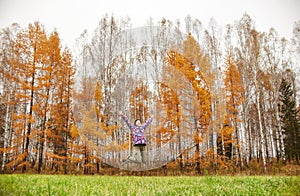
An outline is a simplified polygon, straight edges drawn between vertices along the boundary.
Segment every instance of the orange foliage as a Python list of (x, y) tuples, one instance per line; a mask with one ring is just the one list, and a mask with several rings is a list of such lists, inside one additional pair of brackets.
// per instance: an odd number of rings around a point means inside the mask
[(70, 129), (70, 135), (73, 140), (79, 137), (80, 136), (79, 131), (76, 125), (73, 124)]
[(130, 108), (131, 116), (135, 118), (135, 119), (139, 119), (144, 122), (150, 117), (149, 112), (148, 104), (147, 103), (149, 98), (149, 94), (150, 92), (148, 89), (147, 85), (143, 84), (142, 85), (136, 88), (132, 92), (130, 98)]
[(103, 98), (102, 87), (100, 83), (101, 82), (97, 82), (96, 84), (94, 96), (95, 104), (95, 109), (98, 120), (98, 122), (104, 121), (102, 120), (105, 118), (101, 113), (102, 106), (103, 100), (102, 100)]
[(160, 128), (157, 130), (156, 129), (156, 133), (160, 136), (158, 138), (157, 136), (156, 142), (159, 143), (166, 143), (170, 141), (173, 137), (175, 135), (175, 131), (171, 129), (162, 127)]
[(244, 89), (243, 87), (238, 69), (232, 54), (230, 53), (226, 60), (225, 64), (226, 66), (224, 82), (225, 86), (225, 89), (227, 93), (226, 98), (226, 103), (227, 113), (228, 117), (233, 118), (237, 121), (238, 119), (239, 121), (237, 113), (239, 112), (238, 107), (240, 105), (244, 102), (245, 98), (243, 97)]
[(202, 81), (201, 78), (204, 78), (203, 77), (201, 73), (195, 71), (195, 66), (187, 59), (182, 55), (177, 52), (173, 51), (170, 51), (167, 55), (166, 62), (168, 65), (173, 66), (177, 69), (180, 70), (183, 75), (189, 80), (192, 85), (193, 88), (197, 94), (198, 101), (197, 106), (199, 117), (199, 122), (203, 127), (207, 127), (203, 129), (207, 129), (209, 124), (210, 124), (211, 112), (211, 106), (210, 102), (211, 100), (211, 96), (207, 85), (204, 79)]

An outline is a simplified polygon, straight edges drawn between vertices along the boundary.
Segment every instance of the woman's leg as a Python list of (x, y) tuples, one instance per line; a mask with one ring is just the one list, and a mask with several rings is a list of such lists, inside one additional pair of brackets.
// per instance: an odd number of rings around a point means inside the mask
[(140, 151), (141, 157), (141, 161), (144, 163), (148, 162), (147, 161), (147, 157), (148, 159), (147, 154), (147, 150), (146, 146), (141, 146)]
[(140, 146), (133, 146), (133, 148), (132, 155), (127, 158), (128, 161), (137, 163), (141, 161), (140, 151), (140, 147), (139, 149)]

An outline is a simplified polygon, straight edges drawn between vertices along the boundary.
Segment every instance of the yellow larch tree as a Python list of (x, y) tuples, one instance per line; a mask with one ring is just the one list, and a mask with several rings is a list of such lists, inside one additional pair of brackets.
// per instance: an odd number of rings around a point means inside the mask
[(48, 63), (44, 65), (41, 69), (43, 72), (39, 78), (37, 78), (39, 84), (44, 87), (39, 92), (42, 96), (37, 100), (39, 108), (40, 107), (38, 115), (40, 119), (41, 125), (40, 123), (40, 128), (37, 135), (38, 149), (37, 148), (38, 156), (38, 167), (37, 169), (39, 174), (42, 168), (45, 156), (44, 154), (45, 150), (46, 136), (46, 129), (49, 123), (47, 122), (50, 117), (50, 109), (52, 101), (53, 95), (52, 97), (53, 92), (52, 89), (55, 89), (56, 74), (59, 74), (58, 70), (61, 65), (61, 52), (60, 41), (59, 36), (57, 32), (53, 32), (48, 38), (47, 49), (47, 53)]
[(47, 137), (48, 141), (51, 145), (51, 151), (47, 153), (48, 159), (53, 160), (52, 164), (52, 168), (55, 168), (57, 171), (62, 165), (64, 173), (67, 173), (67, 162), (68, 140), (70, 137), (70, 132), (72, 120), (72, 109), (71, 107), (73, 92), (74, 77), (75, 71), (72, 65), (72, 56), (69, 50), (65, 49), (62, 53), (58, 68), (57, 68), (54, 81), (56, 81), (52, 96), (53, 96), (52, 101), (50, 113), (50, 119), (48, 123), (47, 132)]
[[(230, 141), (235, 142), (231, 145), (232, 147), (231, 152), (231, 156), (229, 157), (233, 158), (234, 153), (236, 157), (236, 164), (239, 164), (242, 169), (243, 164), (242, 161), (243, 157), (242, 156), (242, 152), (240, 149), (239, 126), (239, 124), (241, 121), (239, 114), (240, 113), (239, 108), (244, 101), (245, 100), (243, 95), (244, 89), (241, 81), (240, 74), (237, 68), (237, 66), (232, 54), (230, 53), (227, 57), (226, 59), (225, 66), (226, 67), (225, 72), (224, 82), (226, 95), (226, 114), (228, 119), (226, 125), (226, 126), (231, 128), (235, 131), (232, 134), (232, 139), (231, 137)], [(225, 149), (224, 145), (222, 148)], [(236, 152), (233, 151), (235, 150)]]
[(212, 69), (212, 66), (209, 59), (209, 56), (204, 53), (199, 44), (194, 38), (191, 34), (189, 34), (183, 44), (183, 50), (182, 48), (183, 53), (182, 53), (185, 58), (193, 65), (195, 65), (193, 67), (201, 72), (202, 78), (200, 79), (204, 80), (208, 88), (211, 89), (215, 79)]
[(171, 88), (165, 84), (163, 83), (159, 83), (159, 91), (158, 100), (161, 105), (162, 105), (165, 111), (166, 115), (163, 120), (164, 122), (162, 127), (157, 130), (156, 131), (156, 132), (159, 136), (156, 141), (159, 145), (159, 146), (170, 141), (173, 137), (179, 131), (180, 119), (181, 112), (179, 100), (177, 93)]
[(167, 65), (172, 66), (179, 70), (190, 83), (192, 86), (195, 93), (196, 101), (197, 99), (194, 109), (194, 116), (193, 116), (195, 124), (194, 125), (195, 132), (194, 136), (194, 140), (196, 149), (196, 151), (194, 159), (196, 163), (196, 168), (197, 172), (201, 173), (200, 162), (200, 144), (203, 140), (203, 136), (207, 135), (210, 123), (211, 117), (211, 96), (209, 90), (202, 74), (199, 70), (195, 69), (195, 65), (191, 62), (183, 55), (173, 50), (167, 53), (166, 62)]
[[(203, 138), (206, 143), (213, 145), (208, 145), (212, 153), (209, 153), (213, 156), (207, 156), (207, 162), (215, 162), (215, 156), (217, 151), (217, 147), (215, 143), (216, 135), (219, 130), (219, 125), (220, 123), (217, 118), (217, 114), (220, 108), (221, 102), (216, 99), (218, 99), (217, 94), (215, 90), (215, 70), (212, 69), (211, 61), (208, 54), (205, 53), (193, 36), (189, 33), (186, 39), (183, 44), (182, 52), (184, 57), (188, 59), (193, 66), (196, 74), (197, 74), (196, 79), (205, 83), (207, 89), (209, 89), (210, 94), (210, 98), (211, 116), (210, 125), (206, 130), (205, 137)], [(210, 140), (213, 139), (213, 141)]]
[(135, 119), (139, 119), (143, 122), (144, 122), (150, 117), (149, 110), (149, 94), (150, 92), (147, 84), (141, 84), (141, 85), (135, 88), (132, 92), (130, 96), (130, 110), (131, 116), (135, 118)]
[(32, 139), (35, 137), (38, 130), (38, 126), (36, 126), (38, 120), (37, 118), (38, 114), (41, 109), (37, 101), (39, 97), (44, 96), (40, 91), (45, 88), (45, 84), (42, 83), (40, 78), (44, 72), (43, 67), (48, 64), (47, 51), (47, 37), (43, 26), (37, 22), (33, 24), (29, 24), (28, 29), (25, 29), (18, 34), (14, 46), (12, 58), (10, 60), (10, 64), (13, 70), (13, 75), (10, 76), (11, 80), (16, 83), (17, 87), (15, 100), (19, 107), (13, 116), (12, 126), (15, 131), (12, 148), (13, 149), (15, 158), (10, 161), (9, 166), (22, 168), (24, 173), (29, 165), (30, 167), (29, 152), (30, 143), (35, 141)]

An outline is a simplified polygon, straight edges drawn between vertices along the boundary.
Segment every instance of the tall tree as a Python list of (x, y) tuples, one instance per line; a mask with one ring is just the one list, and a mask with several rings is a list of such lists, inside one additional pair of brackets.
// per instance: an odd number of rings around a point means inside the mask
[[(267, 153), (266, 140), (266, 136), (264, 126), (264, 115), (266, 114), (263, 110), (263, 106), (264, 94), (259, 82), (260, 81), (261, 65), (261, 34), (255, 30), (254, 26), (253, 21), (249, 15), (244, 14), (242, 18), (236, 26), (237, 32), (237, 37), (238, 45), (235, 51), (237, 57), (235, 58), (240, 60), (237, 62), (243, 85), (245, 88), (244, 94), (245, 98), (245, 102), (241, 106), (243, 109), (242, 115), (244, 115), (242, 119), (246, 129), (242, 129), (242, 135), (249, 135), (249, 140), (251, 140), (251, 135), (256, 135), (259, 137), (254, 139), (255, 144), (254, 152), (251, 152), (253, 156), (258, 160), (262, 161), (264, 170), (266, 171), (266, 161)], [(256, 114), (255, 117), (257, 119), (250, 123), (246, 119), (254, 119), (252, 114)], [(251, 131), (256, 132), (251, 134)]]
[[(166, 115), (164, 119), (164, 123), (163, 126), (156, 132), (159, 134), (158, 141), (159, 145), (161, 145), (170, 141), (173, 137), (178, 130), (179, 132), (181, 111), (179, 104), (180, 104), (179, 99), (177, 94), (174, 90), (163, 83), (159, 83), (159, 93), (158, 100), (161, 105), (162, 105), (165, 111)], [(179, 138), (179, 146), (180, 144), (180, 136)]]
[(53, 154), (57, 157), (56, 169), (59, 165), (63, 166), (64, 173), (67, 173), (67, 167), (68, 139), (70, 137), (70, 133), (71, 125), (73, 117), (72, 112), (72, 101), (73, 93), (74, 77), (75, 71), (72, 65), (72, 56), (69, 50), (67, 48), (62, 51), (60, 65), (55, 79), (60, 82), (55, 83), (55, 89), (53, 93), (53, 103), (50, 111), (51, 115), (50, 132), (55, 135), (54, 141), (52, 137), (53, 150)]
[(41, 124), (39, 125), (40, 129), (38, 133), (38, 146), (39, 144), (38, 151), (38, 173), (40, 173), (42, 168), (45, 157), (44, 153), (45, 153), (46, 135), (47, 121), (50, 117), (50, 108), (53, 103), (53, 90), (57, 84), (56, 83), (57, 75), (60, 74), (59, 70), (62, 65), (61, 60), (60, 40), (57, 32), (53, 32), (48, 39), (48, 44), (47, 56), (49, 60), (48, 64), (43, 67), (44, 74), (38, 79), (40, 84), (44, 84), (44, 88), (38, 93), (45, 95), (38, 99), (37, 101), (40, 106), (40, 111), (39, 116)]
[[(225, 64), (225, 76), (224, 81), (226, 96), (226, 112), (228, 120), (226, 126), (233, 129), (235, 131), (232, 135), (231, 141), (236, 141), (231, 146), (231, 157), (233, 158), (234, 149), (236, 152), (236, 163), (242, 170), (243, 164), (243, 156), (242, 152), (240, 148), (241, 142), (241, 135), (239, 129), (239, 125), (241, 121), (239, 113), (240, 113), (240, 106), (244, 101), (243, 92), (244, 94), (244, 89), (241, 83), (241, 78), (234, 59), (232, 53), (230, 53), (227, 58)], [(225, 149), (224, 145), (222, 148)]]
[(200, 147), (200, 142), (203, 141), (203, 137), (208, 136), (208, 128), (210, 124), (211, 112), (211, 100), (210, 93), (208, 90), (207, 85), (204, 78), (202, 74), (199, 70), (195, 69), (195, 65), (182, 55), (175, 51), (171, 51), (166, 55), (168, 55), (166, 59), (167, 64), (174, 67), (181, 72), (184, 76), (192, 85), (194, 91), (196, 95), (196, 99), (197, 101), (195, 105), (193, 117), (194, 119), (194, 131), (195, 129), (194, 139), (196, 150), (195, 159), (197, 172), (201, 173), (200, 162), (200, 156), (201, 152)]
[[(90, 54), (90, 61), (97, 79), (97, 80), (101, 81), (102, 89), (104, 91), (103, 96), (103, 115), (106, 116), (105, 121), (108, 125), (114, 125), (117, 111), (113, 112), (116, 108), (113, 101), (116, 97), (116, 93), (114, 93), (117, 83), (117, 79), (121, 73), (120, 65), (122, 65), (122, 57), (123, 53), (127, 53), (124, 50), (129, 48), (133, 44), (130, 38), (127, 34), (121, 34), (129, 27), (128, 19), (122, 20), (118, 20), (112, 16), (105, 15), (99, 22), (98, 26), (95, 30), (95, 32), (92, 38), (92, 43), (87, 45), (84, 49), (89, 48)], [(89, 64), (85, 64), (86, 67), (90, 66)]]
[(262, 105), (264, 109), (264, 122), (266, 129), (266, 137), (268, 152), (269, 161), (272, 163), (273, 159), (277, 156), (277, 160), (285, 158), (284, 152), (283, 137), (281, 125), (279, 117), (279, 113), (277, 105), (279, 97), (279, 87), (281, 82), (282, 74), (281, 68), (281, 64), (284, 63), (286, 47), (285, 41), (279, 39), (278, 34), (275, 29), (271, 28), (268, 34), (263, 34), (261, 42), (262, 42), (262, 56), (264, 56), (262, 63), (262, 71), (260, 71), (260, 77), (259, 84), (261, 87), (261, 91), (264, 95), (264, 104)]
[[(212, 105), (212, 101), (214, 102), (215, 100), (211, 100), (216, 97), (212, 94), (214, 87), (215, 75), (212, 68), (212, 63), (211, 65), (209, 55), (206, 54), (199, 44), (190, 33), (185, 41), (184, 40), (183, 47), (183, 54), (189, 61), (194, 69), (196, 77), (193, 80), (199, 81), (200, 83), (201, 79), (203, 84), (204, 82), (206, 86), (206, 90), (210, 91), (209, 92), (209, 107), (213, 106)], [(212, 139), (214, 134), (213, 132), (209, 133), (209, 130), (213, 130), (212, 123), (211, 125), (211, 120), (210, 123), (206, 125), (207, 126), (205, 133), (205, 142), (207, 142), (209, 147), (214, 148), (215, 146), (211, 140), (211, 137)], [(199, 98), (204, 95), (198, 95)], [(212, 113), (210, 114), (211, 116), (209, 117), (212, 117)], [(199, 109), (202, 110), (202, 108)], [(214, 149), (213, 152), (215, 152)]]
[(17, 162), (14, 163), (19, 167), (22, 167), (22, 171), (24, 172), (29, 164), (29, 145), (37, 130), (35, 124), (36, 120), (36, 112), (39, 108), (36, 101), (36, 96), (39, 96), (38, 91), (44, 86), (39, 83), (39, 74), (43, 73), (42, 68), (44, 65), (48, 63), (47, 54), (47, 37), (44, 29), (37, 21), (33, 24), (30, 24), (28, 28), (19, 33), (16, 40), (13, 52), (13, 56), (10, 61), (11, 64), (14, 70), (13, 80), (17, 83), (19, 89), (17, 92), (16, 98), (23, 107), (14, 115), (13, 125), (16, 130), (18, 130), (20, 139), (18, 148), (21, 150), (18, 154)]
[(300, 100), (300, 73), (299, 68), (297, 71), (297, 65), (299, 65), (300, 63), (300, 20), (294, 22), (293, 35), (291, 42), (291, 57), (292, 55), (291, 61), (293, 61), (294, 69), (295, 72), (297, 76), (296, 79), (297, 88), (295, 88), (296, 93), (297, 91), (296, 97), (297, 95), (297, 100)]
[(224, 99), (221, 98), (224, 97), (223, 87), (222, 89), (223, 82), (221, 78), (222, 78), (221, 71), (220, 72), (222, 58), (221, 37), (221, 28), (217, 24), (215, 20), (211, 19), (209, 22), (209, 27), (205, 30), (204, 35), (204, 39), (203, 43), (205, 52), (208, 54), (211, 66), (211, 75), (213, 75), (213, 83), (211, 87), (210, 86), (211, 91), (212, 101), (212, 110), (211, 137), (211, 145), (214, 150), (214, 156), (217, 152), (217, 135), (221, 129), (224, 118), (225, 109), (224, 105), (225, 105)]
[(13, 73), (13, 68), (10, 64), (10, 59), (12, 58), (14, 45), (16, 36), (19, 30), (19, 25), (15, 23), (8, 27), (1, 30), (0, 35), (0, 83), (2, 87), (0, 91), (1, 114), (0, 121), (0, 129), (1, 135), (0, 133), (1, 141), (0, 148), (2, 148), (1, 159), (1, 169), (3, 172), (8, 159), (7, 155), (9, 151), (9, 147), (11, 146), (11, 141), (13, 133), (12, 126), (12, 118), (13, 114), (17, 107), (16, 108), (17, 103), (14, 98), (17, 86), (12, 77)]
[(285, 137), (284, 138), (285, 150), (288, 161), (295, 160), (298, 165), (299, 164), (300, 152), (300, 123), (299, 114), (298, 116), (299, 111), (297, 107), (296, 102), (294, 98), (294, 94), (290, 84), (284, 79), (283, 79), (279, 89), (280, 93), (280, 97), (279, 110), (281, 115), (280, 115), (283, 126), (284, 133)]

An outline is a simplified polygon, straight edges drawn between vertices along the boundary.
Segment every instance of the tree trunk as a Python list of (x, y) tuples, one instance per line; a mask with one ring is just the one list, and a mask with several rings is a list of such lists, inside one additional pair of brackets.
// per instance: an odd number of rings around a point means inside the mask
[(239, 165), (241, 171), (243, 168), (243, 164), (241, 146), (240, 136), (239, 134), (237, 122), (235, 122), (236, 131), (235, 135), (236, 134), (237, 141), (238, 147), (236, 147), (237, 152), (237, 156), (236, 160), (237, 160), (236, 164)]
[(258, 94), (256, 96), (256, 106), (258, 117), (259, 132), (260, 136), (260, 141), (261, 155), (263, 163), (264, 171), (266, 171), (266, 159), (265, 155), (266, 151), (265, 146), (265, 137), (263, 132), (262, 121), (262, 117), (260, 105), (260, 92), (258, 92)]
[(284, 164), (286, 160), (285, 159), (285, 152), (284, 141), (282, 131), (282, 125), (280, 119), (280, 112), (278, 107), (275, 107), (276, 112), (275, 116), (276, 114), (276, 118), (278, 129), (277, 127), (276, 134), (276, 138), (279, 138), (276, 140), (277, 152), (277, 160), (279, 161), (280, 157), (282, 160)]
[[(23, 161), (24, 162), (26, 162), (28, 160), (29, 154), (29, 145), (30, 141), (31, 127), (32, 125), (31, 120), (32, 122), (31, 118), (33, 118), (33, 108), (34, 92), (35, 74), (35, 72), (32, 73), (31, 90), (30, 100), (29, 115), (29, 122), (27, 126), (27, 131), (25, 141), (25, 146), (24, 151), (25, 155)], [(22, 168), (22, 172), (25, 172), (26, 170), (26, 164), (24, 164)], [(33, 66), (35, 66), (34, 64)], [(34, 68), (33, 70), (35, 70)]]
[(42, 128), (42, 135), (40, 137), (41, 141), (40, 142), (40, 146), (38, 158), (38, 173), (42, 172), (41, 171), (41, 170), (43, 163), (43, 159), (45, 141), (45, 126), (46, 116), (45, 114), (44, 121)]
[[(11, 142), (7, 141), (11, 139), (10, 135), (11, 137), (11, 129), (9, 129), (9, 121), (10, 123), (9, 116), (10, 106), (8, 103), (6, 107), (5, 120), (5, 124), (4, 135), (3, 133), (4, 137), (4, 143), (3, 148), (5, 149), (10, 145), (7, 145)], [(2, 161), (1, 170), (4, 171), (5, 169), (6, 160), (7, 156), (5, 151), (4, 150), (2, 157)], [(10, 100), (10, 93), (8, 93), (8, 100)]]

